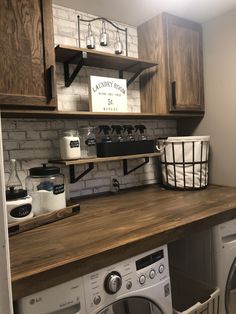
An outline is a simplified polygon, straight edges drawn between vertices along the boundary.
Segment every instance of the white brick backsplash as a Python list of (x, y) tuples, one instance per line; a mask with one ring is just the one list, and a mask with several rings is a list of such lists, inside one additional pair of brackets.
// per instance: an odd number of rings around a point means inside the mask
[(67, 21), (74, 21), (76, 17), (76, 13), (75, 10), (68, 8), (65, 9), (64, 7), (57, 5), (53, 4), (53, 14), (54, 18), (58, 18), (65, 19)]
[(49, 129), (58, 129), (56, 130), (64, 129), (64, 125), (65, 125), (64, 121), (60, 120), (51, 120), (53, 121), (49, 121), (48, 124)]
[(81, 197), (82, 196), (89, 195), (93, 194), (93, 189), (85, 189), (81, 191), (80, 192)]
[[(81, 120), (38, 120), (24, 119), (13, 121), (9, 119), (3, 119), (3, 123), (8, 130), (14, 125), (19, 126), (20, 132), (18, 128), (14, 131), (8, 131), (7, 134), (17, 133), (21, 134), (17, 140), (3, 139), (4, 149), (4, 159), (7, 166), (10, 157), (18, 160), (23, 178), (23, 172), (27, 176), (29, 168), (35, 167), (47, 162), (51, 158), (59, 158), (59, 138), (64, 130), (73, 129), (77, 129), (81, 126), (93, 126), (97, 127), (100, 125), (108, 124), (110, 125), (114, 123), (123, 125), (128, 124), (134, 125), (142, 123), (146, 125), (149, 134), (153, 134), (154, 138), (158, 133), (162, 136), (176, 135), (175, 121), (170, 121), (163, 120), (159, 121), (151, 120), (144, 121), (126, 120), (116, 120), (112, 121), (106, 120), (97, 120), (93, 121)], [(123, 173), (123, 165), (122, 161), (117, 161), (94, 164), (95, 168), (75, 184), (69, 184), (69, 189), (70, 197), (73, 197), (95, 193), (99, 193), (103, 191), (109, 191), (110, 185), (111, 177), (116, 177), (121, 184), (121, 188), (125, 188), (138, 185), (148, 184), (156, 181), (155, 177), (157, 174), (157, 164), (155, 158), (150, 158), (149, 163), (126, 176)], [(142, 159), (128, 160), (128, 170), (142, 163)], [(75, 166), (75, 174), (78, 175), (87, 169), (87, 165)], [(61, 172), (66, 175), (66, 182), (69, 182), (69, 172), (67, 167), (63, 167)], [(4, 169), (8, 172), (10, 169)]]
[(167, 128), (168, 126), (168, 121), (166, 120), (158, 120), (157, 123), (157, 127), (160, 128)]
[(44, 139), (50, 139), (52, 140), (58, 138), (58, 132), (56, 131), (42, 131), (40, 132), (41, 134), (41, 138)]
[(64, 36), (55, 35), (54, 33), (54, 44), (55, 46), (61, 44), (66, 45), (77, 46), (77, 39)]
[(110, 179), (106, 178), (102, 179), (98, 179), (88, 180), (86, 182), (86, 188), (91, 188), (103, 186), (109, 186), (110, 184)]
[(72, 129), (77, 129), (78, 128), (78, 124), (76, 120), (68, 120), (66, 121), (65, 122), (65, 129), (69, 130)]
[(23, 149), (19, 150), (13, 150), (9, 151), (10, 157), (10, 158), (14, 158), (20, 160), (31, 160), (35, 158), (35, 157), (40, 158), (46, 158), (48, 159), (57, 157), (57, 155), (55, 152), (55, 151), (40, 149), (32, 149), (26, 150)]
[(7, 120), (3, 119), (2, 122), (2, 131), (11, 131), (16, 129), (17, 122), (14, 120)]
[(119, 161), (111, 161), (113, 162), (109, 162), (108, 165), (108, 169), (119, 169), (121, 166), (121, 162)]
[(79, 191), (85, 188), (85, 182), (81, 180), (79, 181), (75, 182), (77, 183), (70, 184), (70, 191), (75, 192), (75, 191)]
[(115, 175), (115, 171), (113, 170), (109, 170), (111, 171), (97, 171), (93, 173), (93, 177), (96, 179), (97, 178), (104, 178)]
[(4, 150), (8, 150), (17, 149), (18, 147), (18, 142), (14, 141), (7, 140), (3, 142), (3, 148)]
[(102, 193), (110, 191), (110, 186), (104, 186), (100, 187), (97, 187), (93, 189), (93, 193), (97, 193), (95, 194), (99, 193)]
[(27, 131), (26, 134), (26, 138), (29, 139), (36, 140), (40, 139), (40, 132), (34, 131)]
[[(17, 130), (36, 130), (38, 132), (40, 130), (47, 130), (48, 126), (48, 122), (46, 121), (35, 120), (20, 120), (18, 121), (17, 122)], [(26, 121), (27, 121), (27, 125), (26, 122)], [(8, 121), (10, 121), (9, 119)]]
[(6, 132), (2, 132), (2, 139), (4, 140), (8, 139), (8, 133)]
[(50, 141), (39, 141), (29, 140), (27, 141), (21, 142), (20, 144), (20, 148), (23, 149), (40, 149), (51, 148), (52, 146), (52, 142)]
[(9, 152), (4, 150), (3, 154), (4, 160), (4, 161), (9, 160)]
[(98, 170), (102, 171), (106, 171), (108, 168), (108, 163), (98, 163), (97, 166)]
[(26, 138), (26, 132), (16, 132), (13, 131), (9, 132), (9, 139), (17, 140), (21, 140)]
[[(91, 75), (95, 75), (111, 77), (118, 77), (118, 71), (113, 71), (106, 69), (99, 69), (83, 67), (69, 88), (64, 88), (64, 72), (63, 65), (57, 65), (56, 70), (57, 77), (58, 97), (58, 109), (62, 111), (89, 111), (88, 100), (88, 77)], [(83, 18), (88, 19), (96, 17), (92, 15), (56, 5), (53, 10), (54, 22), (54, 35), (55, 45), (62, 44), (76, 46), (78, 45), (78, 34), (77, 15)], [(109, 35), (109, 44), (106, 48), (99, 45), (99, 38), (101, 30), (101, 21), (96, 21), (91, 24), (96, 43), (96, 50), (114, 54), (114, 46), (116, 38), (116, 30), (108, 23), (106, 23), (106, 28)], [(137, 29), (134, 27), (115, 22), (116, 25), (124, 29), (126, 26), (128, 29), (128, 42), (129, 56), (138, 58)], [(135, 83), (133, 83), (129, 86), (128, 101), (128, 112), (140, 112), (139, 89), (137, 89)], [(80, 21), (80, 40), (82, 49), (87, 47), (85, 42), (88, 31), (88, 23)], [(123, 32), (120, 32), (120, 39), (122, 40), (124, 50), (123, 55), (125, 55), (125, 36)], [(130, 77), (130, 74), (125, 74), (125, 78)], [(71, 70), (76, 66), (72, 66)]]
[(48, 159), (38, 159), (35, 157), (34, 159), (28, 160), (22, 160), (21, 163), (22, 170), (27, 171), (31, 168), (35, 167), (39, 167), (42, 163), (47, 163), (48, 161)]

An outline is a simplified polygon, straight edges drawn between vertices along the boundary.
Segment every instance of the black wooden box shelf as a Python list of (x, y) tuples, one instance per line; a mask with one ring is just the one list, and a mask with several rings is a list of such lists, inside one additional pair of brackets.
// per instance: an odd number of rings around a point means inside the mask
[(119, 156), (132, 155), (139, 154), (154, 153), (154, 140), (144, 140), (140, 141), (126, 142), (106, 143), (97, 143), (97, 156), (100, 157), (106, 157)]

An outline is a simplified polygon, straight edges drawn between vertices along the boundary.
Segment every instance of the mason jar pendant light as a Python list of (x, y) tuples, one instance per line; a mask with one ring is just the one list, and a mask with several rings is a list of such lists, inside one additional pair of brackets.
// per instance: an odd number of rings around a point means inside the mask
[[(107, 30), (107, 25), (110, 24), (109, 26), (109, 30), (115, 29), (114, 33), (112, 33), (113, 35), (113, 40), (115, 36), (115, 43), (111, 43), (114, 45), (114, 53), (118, 55), (125, 53), (127, 57), (128, 55), (128, 41), (127, 28), (122, 28), (106, 18), (100, 17), (95, 18), (91, 19), (82, 19), (78, 14), (77, 18), (78, 22), (78, 44), (81, 48), (81, 44), (80, 40), (81, 36), (80, 31), (80, 22), (88, 23), (88, 32), (86, 36), (85, 37), (85, 44), (88, 50), (89, 49), (96, 49), (95, 44), (96, 46), (96, 43), (95, 36), (92, 30), (92, 22), (99, 21), (103, 22), (102, 23), (101, 25), (102, 27), (99, 33), (99, 45), (103, 47), (109, 46), (111, 44), (110, 42), (110, 36), (108, 31)], [(123, 38), (120, 38), (121, 34), (122, 31), (124, 34), (124, 37), (122, 33), (122, 37)], [(124, 38), (124, 42), (120, 41)]]
[(115, 54), (122, 54), (123, 50), (123, 46), (121, 40), (120, 42), (120, 37), (119, 32), (117, 29), (116, 36), (116, 40), (114, 48), (115, 46)]
[(95, 47), (95, 37), (94, 37), (91, 29), (91, 25), (89, 22), (88, 27), (88, 34), (86, 38), (86, 45), (88, 49), (94, 49)]
[(108, 46), (108, 42), (109, 38), (108, 37), (108, 33), (106, 31), (105, 22), (106, 21), (102, 20), (102, 30), (100, 36), (100, 45), (103, 46)]

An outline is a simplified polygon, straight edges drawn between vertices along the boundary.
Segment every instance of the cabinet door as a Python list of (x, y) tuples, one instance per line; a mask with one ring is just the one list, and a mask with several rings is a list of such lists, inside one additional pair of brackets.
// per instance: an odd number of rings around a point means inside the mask
[(169, 88), (170, 96), (170, 111), (203, 111), (204, 107), (203, 82), (202, 50), (202, 32), (201, 25), (193, 22), (189, 21), (167, 14), (166, 24), (167, 22), (167, 37), (168, 59), (168, 67), (170, 84)]
[(14, 106), (18, 106), (55, 107), (56, 101), (54, 75), (55, 62), (53, 41), (52, 5), (50, 0), (23, 0), (19, 1), (13, 0), (0, 0), (0, 71), (1, 75), (0, 84), (0, 104), (10, 108)]

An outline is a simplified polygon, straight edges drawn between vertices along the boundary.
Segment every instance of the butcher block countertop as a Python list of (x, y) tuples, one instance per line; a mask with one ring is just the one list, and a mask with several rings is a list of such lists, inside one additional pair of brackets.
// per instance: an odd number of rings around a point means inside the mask
[(172, 191), (162, 189), (156, 185), (139, 188), (132, 190), (122, 191), (117, 194), (89, 198), (80, 201), (81, 209), (80, 214), (10, 237), (10, 244), (11, 266), (14, 299), (18, 298), (85, 274), (114, 263), (170, 242), (225, 221), (236, 218), (236, 188), (216, 186), (208, 186), (206, 190), (192, 191)]

